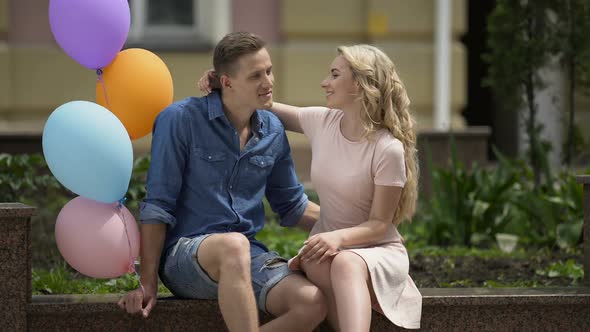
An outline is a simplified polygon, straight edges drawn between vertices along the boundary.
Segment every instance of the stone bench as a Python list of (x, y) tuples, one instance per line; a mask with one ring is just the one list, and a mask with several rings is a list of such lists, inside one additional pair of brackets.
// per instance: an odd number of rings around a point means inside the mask
[[(116, 304), (119, 295), (53, 295), (31, 296), (31, 266), (30, 219), (36, 209), (17, 203), (0, 203), (0, 320), (3, 330), (17, 331), (72, 330), (100, 330), (117, 331), (121, 330), (206, 331), (226, 331), (216, 300), (183, 300), (162, 296), (149, 319), (128, 315), (120, 310)], [(590, 240), (590, 195), (590, 176), (578, 176), (578, 182), (584, 185), (584, 283), (585, 287), (521, 289), (487, 289), (483, 288), (461, 289), (443, 289), (423, 288), (422, 330), (445, 331), (463, 330), (472, 331), (524, 330), (539, 331), (553, 330), (574, 331), (590, 331)], [(373, 312), (372, 331), (396, 331), (403, 330), (390, 323), (381, 315)], [(330, 331), (326, 325), (321, 325), (318, 331)], [(268, 321), (271, 317), (261, 314), (262, 321)]]
[[(497, 330), (532, 331), (554, 330), (569, 331), (590, 331), (590, 290), (582, 288), (542, 289), (438, 289), (421, 289), (423, 296), (422, 330), (443, 331), (488, 331)], [(75, 295), (71, 296), (45, 295), (35, 296), (26, 305), (26, 322), (19, 323), (32, 331), (53, 330), (98, 330), (121, 331), (139, 330), (152, 331), (226, 331), (216, 300), (181, 300), (170, 298), (160, 298), (149, 319), (128, 315), (120, 310), (116, 304), (120, 296), (112, 295)], [(390, 323), (381, 315), (374, 313), (372, 323), (371, 331), (398, 331), (403, 330)], [(326, 325), (322, 325), (318, 331), (331, 331)], [(262, 315), (262, 322), (271, 318), (266, 315)]]

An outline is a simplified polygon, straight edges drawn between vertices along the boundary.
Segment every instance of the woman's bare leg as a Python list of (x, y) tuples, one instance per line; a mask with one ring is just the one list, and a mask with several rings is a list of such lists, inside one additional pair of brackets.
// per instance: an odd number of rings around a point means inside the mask
[(341, 328), (340, 331), (346, 332), (351, 331), (369, 331), (371, 322), (371, 296), (369, 286), (370, 279), (367, 266), (364, 260), (358, 255), (351, 252), (344, 251), (337, 254), (332, 261), (330, 272), (331, 285), (336, 303), (338, 321)]

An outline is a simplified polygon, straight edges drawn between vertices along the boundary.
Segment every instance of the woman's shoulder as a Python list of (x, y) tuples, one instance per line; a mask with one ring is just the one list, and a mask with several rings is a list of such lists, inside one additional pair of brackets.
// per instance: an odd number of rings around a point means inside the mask
[(306, 112), (306, 113), (311, 115), (312, 114), (318, 116), (331, 116), (338, 113), (343, 111), (320, 106), (310, 106), (308, 107), (303, 107), (301, 108), (301, 112)]
[(404, 150), (404, 146), (402, 142), (392, 134), (389, 130), (385, 129), (381, 129), (376, 132), (376, 149), (381, 152), (388, 153), (397, 153), (401, 152), (403, 154)]
[(304, 121), (311, 121), (315, 125), (328, 124), (341, 116), (342, 112), (341, 110), (332, 109), (324, 107), (316, 106), (309, 107), (302, 107), (298, 117)]

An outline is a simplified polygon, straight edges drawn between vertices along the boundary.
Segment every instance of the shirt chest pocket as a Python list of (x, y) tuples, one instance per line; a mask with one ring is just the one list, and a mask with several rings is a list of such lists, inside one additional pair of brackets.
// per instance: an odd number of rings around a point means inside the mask
[(255, 156), (248, 157), (247, 170), (250, 176), (257, 177), (257, 178), (265, 180), (270, 173), (274, 164), (274, 158), (270, 156), (260, 155)]
[(227, 164), (229, 157), (225, 152), (219, 151), (208, 150), (201, 148), (193, 148), (192, 154), (191, 169), (196, 173), (200, 183), (205, 183), (209, 184), (218, 183), (223, 183), (230, 170), (227, 166)]

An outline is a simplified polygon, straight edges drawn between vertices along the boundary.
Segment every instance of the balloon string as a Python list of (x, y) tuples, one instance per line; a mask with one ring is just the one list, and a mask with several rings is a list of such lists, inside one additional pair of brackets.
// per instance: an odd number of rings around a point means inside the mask
[(106, 85), (103, 79), (103, 73), (102, 69), (98, 69), (96, 70), (97, 78), (97, 82), (99, 82), (100, 83), (102, 87), (105, 100), (107, 107), (107, 109), (111, 110), (110, 104), (107, 93), (106, 86)]
[(124, 197), (118, 201), (117, 207), (118, 213), (123, 224), (128, 244), (129, 253), (129, 267), (128, 272), (134, 272), (138, 280), (140, 286), (145, 297), (145, 290), (143, 285), (141, 281), (140, 275), (135, 267), (136, 260), (132, 253), (132, 247), (131, 242), (128, 231), (125, 216), (123, 212), (123, 205), (126, 200), (126, 197)]

